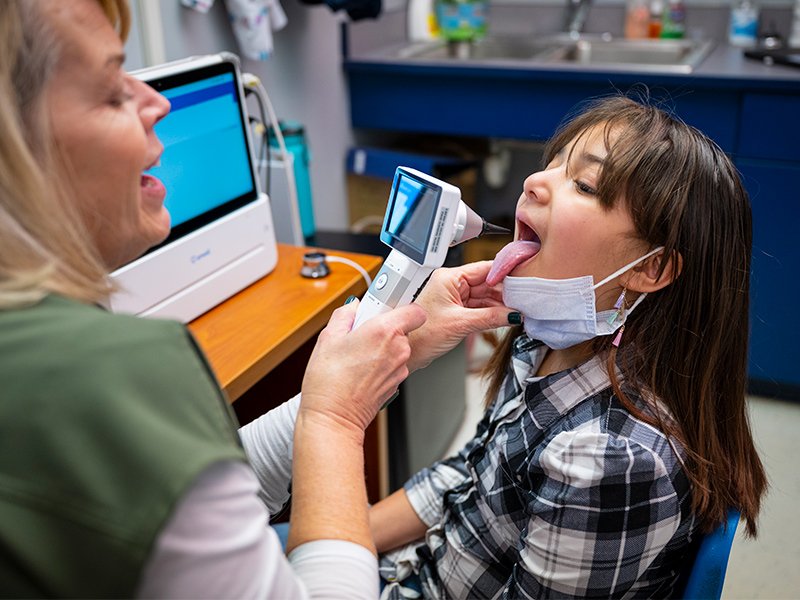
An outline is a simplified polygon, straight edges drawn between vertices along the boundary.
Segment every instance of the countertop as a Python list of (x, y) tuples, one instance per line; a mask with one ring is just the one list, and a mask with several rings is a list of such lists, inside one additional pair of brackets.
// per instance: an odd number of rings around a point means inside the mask
[(344, 64), (348, 71), (372, 70), (377, 68), (397, 72), (409, 71), (444, 72), (451, 73), (455, 70), (476, 77), (530, 77), (535, 75), (552, 80), (608, 80), (610, 76), (616, 81), (626, 82), (643, 79), (659, 83), (705, 85), (724, 87), (739, 87), (752, 85), (761, 89), (800, 89), (800, 68), (781, 65), (766, 65), (762, 62), (744, 57), (742, 49), (723, 42), (717, 42), (708, 55), (692, 73), (663, 72), (643, 66), (634, 68), (626, 66), (598, 65), (584, 65), (565, 63), (547, 63), (536, 61), (507, 60), (435, 59), (420, 57), (403, 57), (400, 51), (408, 47), (409, 43), (398, 43), (372, 50), (364, 51), (345, 57)]

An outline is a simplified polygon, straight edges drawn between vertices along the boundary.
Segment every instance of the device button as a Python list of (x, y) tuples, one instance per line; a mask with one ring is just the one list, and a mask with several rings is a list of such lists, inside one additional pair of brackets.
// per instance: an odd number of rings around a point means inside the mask
[(388, 281), (388, 276), (385, 272), (379, 275), (379, 276), (375, 281), (375, 286), (377, 290), (380, 290), (384, 288)]

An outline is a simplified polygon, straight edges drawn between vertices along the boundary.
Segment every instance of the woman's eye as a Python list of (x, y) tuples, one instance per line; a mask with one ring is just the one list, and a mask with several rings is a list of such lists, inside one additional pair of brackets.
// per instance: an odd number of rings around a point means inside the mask
[(581, 193), (589, 195), (596, 195), (596, 189), (589, 185), (579, 180), (576, 180), (575, 183), (577, 190)]
[(114, 107), (120, 107), (133, 98), (133, 94), (125, 90), (121, 90), (112, 94), (109, 100), (109, 104)]

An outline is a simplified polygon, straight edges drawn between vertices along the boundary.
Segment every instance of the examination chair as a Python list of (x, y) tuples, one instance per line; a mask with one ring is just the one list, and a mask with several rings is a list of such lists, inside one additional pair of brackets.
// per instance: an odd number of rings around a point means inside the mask
[(694, 555), (690, 560), (691, 567), (687, 570), (684, 580), (683, 592), (678, 597), (688, 600), (719, 600), (722, 590), (730, 552), (740, 517), (740, 512), (732, 508), (728, 514), (727, 520), (713, 531), (699, 538), (696, 542), (693, 549)]

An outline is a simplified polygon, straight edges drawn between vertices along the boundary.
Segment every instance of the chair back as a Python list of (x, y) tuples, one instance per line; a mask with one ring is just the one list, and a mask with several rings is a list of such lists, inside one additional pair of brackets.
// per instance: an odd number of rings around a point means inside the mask
[(740, 517), (739, 510), (731, 509), (728, 513), (727, 520), (713, 531), (705, 535), (698, 540), (696, 554), (688, 575), (681, 597), (685, 600), (720, 600), (730, 552)]

